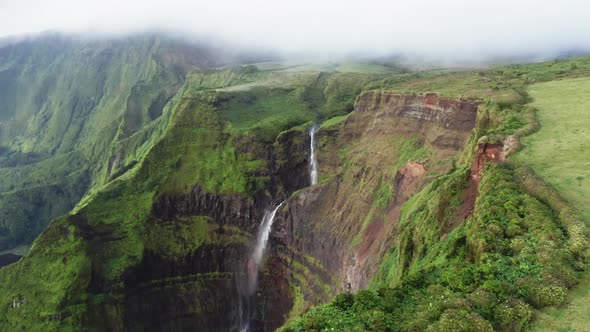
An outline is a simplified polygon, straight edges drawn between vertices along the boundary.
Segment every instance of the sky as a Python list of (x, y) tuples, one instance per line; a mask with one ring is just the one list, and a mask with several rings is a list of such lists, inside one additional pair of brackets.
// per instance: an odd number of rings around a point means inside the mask
[(489, 56), (512, 56), (531, 54), (548, 57), (570, 50), (590, 50), (590, 0), (391, 0), (387, 1), (367, 0), (246, 0), (195, 0), (191, 1), (171, 0), (108, 0), (94, 1), (72, 0), (0, 0), (0, 37), (35, 33), (50, 30), (71, 33), (96, 34), (125, 34), (157, 30), (171, 31), (197, 38), (209, 38), (241, 46), (272, 49), (284, 53), (342, 54), (367, 54), (382, 55), (394, 53), (414, 54), (424, 56), (468, 59)]

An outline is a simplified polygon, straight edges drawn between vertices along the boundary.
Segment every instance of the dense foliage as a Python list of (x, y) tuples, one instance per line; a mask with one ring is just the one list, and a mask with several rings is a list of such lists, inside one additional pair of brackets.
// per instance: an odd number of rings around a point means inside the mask
[[(549, 206), (524, 191), (514, 177), (514, 172), (509, 166), (489, 165), (484, 171), (473, 216), (447, 236), (441, 233), (439, 212), (447, 207), (440, 206), (441, 194), (453, 194), (446, 189), (455, 174), (442, 181), (436, 181), (404, 206), (404, 219), (394, 248), (370, 290), (353, 295), (341, 294), (330, 304), (318, 307), (290, 323), (283, 331), (400, 331), (466, 331), (499, 329), (504, 330), (522, 330), (532, 321), (534, 308), (563, 304), (566, 299), (567, 289), (578, 282), (583, 252), (571, 247), (559, 220)], [(460, 194), (461, 190), (456, 190), (454, 195)]]

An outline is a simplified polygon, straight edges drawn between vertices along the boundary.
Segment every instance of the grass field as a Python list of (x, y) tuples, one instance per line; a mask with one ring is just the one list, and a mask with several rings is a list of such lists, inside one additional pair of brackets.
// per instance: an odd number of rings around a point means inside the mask
[[(532, 106), (538, 109), (537, 117), (540, 123), (540, 131), (524, 139), (526, 147), (514, 157), (518, 160), (528, 164), (563, 196), (581, 211), (590, 223), (590, 160), (590, 100), (586, 97), (590, 95), (590, 77), (552, 81), (531, 86), (528, 91), (533, 100)], [(564, 308), (549, 307), (538, 313), (538, 318), (532, 328), (536, 331), (587, 331), (590, 327), (590, 275), (586, 274), (582, 282), (569, 293), (570, 301)]]
[(533, 100), (532, 106), (538, 109), (537, 117), (540, 123), (540, 131), (524, 139), (525, 149), (516, 156), (518, 160), (531, 165), (533, 169), (558, 191), (561, 195), (576, 206), (590, 222), (590, 156), (590, 93), (590, 77), (553, 81), (530, 86), (529, 93)]

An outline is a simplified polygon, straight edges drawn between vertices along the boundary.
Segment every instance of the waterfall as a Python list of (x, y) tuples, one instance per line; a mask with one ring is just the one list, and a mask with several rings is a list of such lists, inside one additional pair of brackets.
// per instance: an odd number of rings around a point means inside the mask
[(269, 237), (272, 225), (274, 221), (277, 212), (284, 202), (282, 202), (271, 212), (266, 211), (261, 225), (258, 233), (257, 244), (253, 253), (252, 258), (257, 267), (259, 267), (261, 263), (263, 256), (264, 250), (266, 247)]
[(309, 133), (311, 138), (310, 149), (310, 173), (311, 185), (316, 185), (318, 181), (317, 163), (316, 148), (315, 136), (319, 127), (316, 123), (310, 129)]
[(284, 200), (272, 210), (266, 210), (261, 223), (258, 233), (256, 245), (247, 262), (247, 284), (242, 289), (240, 300), (240, 323), (239, 332), (246, 332), (250, 331), (250, 324), (255, 315), (256, 308), (255, 301), (258, 277), (258, 273), (260, 269), (272, 227), (276, 214), (284, 203)]

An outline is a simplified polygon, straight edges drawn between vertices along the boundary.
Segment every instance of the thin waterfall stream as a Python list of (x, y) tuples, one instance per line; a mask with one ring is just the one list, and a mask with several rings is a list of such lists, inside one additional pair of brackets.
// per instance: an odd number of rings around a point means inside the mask
[(258, 273), (261, 267), (264, 256), (276, 214), (284, 203), (283, 201), (272, 210), (266, 210), (260, 226), (255, 247), (247, 262), (247, 281), (245, 287), (242, 287), (240, 302), (240, 323), (239, 332), (249, 332), (251, 323), (256, 313), (256, 292), (258, 284)]
[(316, 135), (318, 128), (319, 130), (319, 125), (315, 124), (310, 128), (309, 134), (311, 139), (310, 148), (310, 175), (311, 185), (316, 185), (318, 181), (318, 168), (316, 152)]
[[(246, 269), (246, 280), (243, 280), (239, 286), (240, 302), (239, 313), (240, 319), (239, 332), (250, 332), (253, 326), (251, 326), (256, 314), (256, 293), (258, 285), (258, 274), (262, 265), (268, 242), (276, 214), (285, 202), (283, 201), (272, 210), (267, 209), (264, 214), (258, 233), (256, 244), (254, 249), (247, 260)], [(316, 134), (319, 128), (319, 124), (315, 124), (309, 129), (310, 141), (310, 161), (309, 165), (311, 185), (316, 185), (318, 181), (318, 166), (316, 152)]]

